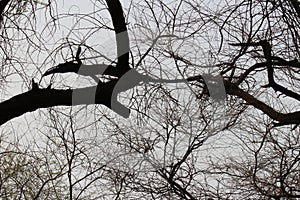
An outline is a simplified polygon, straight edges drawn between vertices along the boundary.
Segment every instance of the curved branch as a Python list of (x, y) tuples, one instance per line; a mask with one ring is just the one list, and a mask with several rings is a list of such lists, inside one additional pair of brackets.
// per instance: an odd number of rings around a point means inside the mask
[[(300, 96), (298, 93), (294, 92), (283, 86), (277, 83), (274, 79), (274, 70), (273, 66), (272, 57), (271, 46), (269, 42), (265, 40), (261, 40), (263, 41), (252, 43), (253, 42), (247, 43), (230, 44), (233, 46), (261, 46), (263, 50), (265, 59), (266, 59), (266, 64), (268, 76), (268, 79), (269, 83), (264, 87), (271, 87), (276, 92), (278, 91), (282, 93), (299, 101), (300, 101)], [(283, 62), (283, 59), (279, 59), (279, 61)], [(277, 58), (278, 61), (278, 57), (274, 57)]]
[(249, 104), (260, 110), (264, 113), (268, 115), (270, 118), (279, 122), (278, 124), (282, 125), (295, 124), (299, 124), (300, 122), (300, 111), (298, 111), (290, 113), (281, 113), (275, 110), (271, 107), (259, 100), (250, 94), (244, 91), (234, 84), (224, 80), (224, 84), (225, 88), (227, 94), (236, 96), (242, 99), (248, 103)]
[(253, 65), (249, 68), (242, 74), (241, 74), (239, 78), (236, 82), (237, 85), (241, 84), (246, 78), (250, 73), (259, 68), (265, 67), (266, 65), (266, 63), (257, 63)]
[(129, 51), (130, 49), (129, 44), (129, 40), (125, 19), (124, 14), (122, 8), (122, 6), (119, 0), (106, 0), (109, 12), (111, 16), (116, 36), (117, 48), (118, 61), (117, 66), (120, 69), (125, 72), (129, 70), (130, 69), (129, 64)]

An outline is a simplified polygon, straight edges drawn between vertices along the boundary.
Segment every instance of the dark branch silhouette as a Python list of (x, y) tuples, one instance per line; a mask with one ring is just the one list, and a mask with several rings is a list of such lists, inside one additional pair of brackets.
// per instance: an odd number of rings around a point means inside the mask
[(2, 17), (4, 10), (10, 1), (11, 0), (1, 0), (0, 3), (0, 22), (2, 22), (3, 16)]
[(109, 12), (111, 16), (113, 25), (115, 30), (117, 45), (117, 49), (118, 61), (117, 65), (121, 72), (125, 73), (126, 71), (130, 70), (129, 63), (129, 54), (130, 50), (129, 43), (129, 39), (124, 15), (120, 1), (116, 0), (106, 0)]
[[(25, 113), (34, 111), (40, 108), (46, 108), (56, 106), (67, 106), (95, 104), (102, 104), (122, 115), (126, 117), (129, 115), (129, 110), (117, 101), (117, 94), (134, 87), (142, 82), (173, 83), (188, 81), (195, 81), (206, 82), (201, 75), (184, 79), (169, 80), (163, 79), (155, 79), (147, 75), (140, 74), (135, 70), (130, 68), (128, 63), (129, 55), (129, 42), (125, 20), (120, 2), (117, 0), (107, 0), (108, 9), (111, 16), (116, 36), (118, 59), (116, 66), (103, 64), (89, 65), (82, 64), (80, 57), (81, 47), (79, 47), (74, 61), (63, 63), (46, 71), (43, 76), (58, 73), (75, 73), (86, 76), (107, 75), (117, 78), (104, 83), (99, 80), (97, 86), (78, 89), (60, 90), (52, 89), (49, 87), (45, 89), (40, 89), (36, 83), (32, 80), (32, 90), (16, 96), (10, 99), (0, 103), (0, 125)], [(263, 50), (266, 62), (262, 63), (258, 63), (252, 66), (241, 75), (236, 83), (232, 83), (224, 79), (225, 92), (229, 95), (237, 96), (256, 108), (260, 110), (274, 120), (278, 125), (295, 124), (300, 124), (300, 112), (284, 113), (279, 112), (238, 87), (239, 84), (254, 70), (258, 68), (266, 67), (268, 72), (268, 77), (269, 83), (266, 87), (272, 87), (275, 91), (279, 91), (286, 95), (300, 101), (300, 95), (276, 83), (274, 79), (274, 70), (273, 65), (289, 65), (299, 69), (299, 62), (295, 60), (288, 61), (279, 57), (273, 56), (271, 52), (271, 46), (266, 40), (254, 43), (247, 43), (231, 44), (235, 46), (261, 46)], [(7, 5), (8, 1), (1, 1), (0, 8), (3, 12), (4, 7)], [(78, 99), (74, 100), (74, 93), (76, 93)]]
[[(71, 90), (40, 89), (33, 80), (32, 84), (35, 87), (29, 91), (11, 98), (11, 99), (5, 101), (0, 104), (0, 125), (27, 112), (31, 112), (39, 108), (44, 108), (64, 105), (68, 106), (84, 104), (93, 104), (93, 103), (106, 105), (107, 107), (111, 108), (111, 102), (118, 106), (120, 110), (125, 110), (124, 106), (111, 99), (114, 88), (118, 81), (114, 80), (107, 83), (98, 82), (98, 86), (79, 89)], [(118, 61), (116, 67), (108, 66), (104, 73), (105, 74), (109, 74), (118, 77), (122, 77), (126, 72), (130, 70), (128, 59), (129, 59), (129, 40), (124, 16), (121, 4), (119, 0), (106, 0), (108, 10), (111, 16), (116, 36)], [(76, 59), (77, 62), (69, 62), (61, 64), (51, 69), (44, 74), (44, 76), (48, 75), (56, 71), (65, 70), (65, 72), (73, 72), (78, 73), (81, 63), (79, 57), (81, 49), (79, 48), (77, 52)], [(9, 2), (8, 0), (0, 1), (0, 13), (1, 15), (5, 7)], [(77, 100), (75, 104), (72, 96), (74, 92), (79, 96), (83, 95), (84, 98)], [(96, 90), (95, 99), (91, 100), (87, 95), (93, 94)]]
[[(300, 95), (296, 93), (277, 83), (274, 78), (274, 70), (273, 63), (274, 65), (272, 58), (274, 58), (281, 61), (281, 62), (285, 59), (277, 59), (280, 57), (273, 57), (272, 55), (270, 42), (263, 40), (262, 41), (254, 43), (244, 43), (232, 44), (230, 45), (237, 46), (261, 46), (263, 50), (266, 61), (265, 66), (267, 67), (268, 79), (269, 83), (263, 87), (271, 87), (276, 92), (278, 91), (282, 93), (299, 101), (300, 101)], [(295, 66), (295, 62), (294, 60), (293, 65), (294, 66)], [(288, 62), (284, 63), (287, 64), (288, 64)], [(297, 67), (299, 65), (297, 64), (296, 64)]]

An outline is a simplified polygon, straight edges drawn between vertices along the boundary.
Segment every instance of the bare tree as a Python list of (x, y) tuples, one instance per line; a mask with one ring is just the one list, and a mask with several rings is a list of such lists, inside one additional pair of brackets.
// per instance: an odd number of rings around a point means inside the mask
[[(299, 100), (299, 32), (300, 6), (298, 1), (251, 0), (235, 2), (225, 0), (220, 2), (185, 0), (175, 1), (130, 1), (121, 3), (117, 0), (90, 1), (84, 6), (70, 5), (66, 2), (29, 0), (25, 1), (2, 0), (0, 4), (1, 51), (1, 88), (3, 95), (0, 105), (1, 142), (0, 193), (3, 199), (17, 198), (30, 199), (231, 199), (239, 198), (268, 199), (299, 198), (299, 126), (300, 121)], [(115, 40), (109, 44), (105, 43), (112, 34)], [(66, 3), (67, 10), (60, 8)], [(116, 50), (111, 52), (112, 45)]]

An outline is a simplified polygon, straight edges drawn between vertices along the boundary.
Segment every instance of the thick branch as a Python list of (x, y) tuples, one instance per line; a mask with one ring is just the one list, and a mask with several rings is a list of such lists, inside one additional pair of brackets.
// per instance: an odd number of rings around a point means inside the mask
[(300, 101), (300, 95), (282, 86), (275, 82), (274, 77), (274, 69), (272, 65), (271, 46), (268, 41), (261, 41), (260, 43), (263, 49), (265, 58), (266, 58), (266, 62), (267, 66), (269, 83), (268, 86), (273, 88), (275, 92), (278, 91), (282, 92), (284, 94)]
[(0, 125), (1, 125), (10, 120), (26, 113), (34, 111), (40, 108), (47, 108), (57, 106), (70, 106), (81, 105), (98, 104), (102, 104), (110, 108), (111, 108), (111, 98), (113, 90), (115, 86), (115, 82), (110, 82), (108, 83), (101, 83), (97, 86), (78, 89), (59, 90), (53, 89), (34, 89), (24, 93), (18, 95), (4, 102), (0, 103)]
[(275, 61), (271, 64), (282, 66), (289, 66), (294, 68), (298, 68), (298, 69), (300, 68), (300, 64), (297, 59), (291, 60), (288, 61), (280, 57), (276, 56), (272, 56), (272, 58), (271, 56), (272, 60), (277, 60)]
[(117, 66), (123, 71), (125, 72), (129, 70), (129, 51), (130, 49), (129, 44), (129, 40), (125, 19), (120, 1), (118, 0), (106, 0), (109, 12), (111, 16), (116, 35), (117, 47), (118, 62)]
[(116, 67), (111, 65), (101, 64), (86, 65), (72, 62), (65, 62), (67, 63), (62, 63), (52, 68), (51, 68), (44, 73), (43, 76), (47, 76), (52, 74), (61, 73), (76, 73), (80, 75), (86, 76), (103, 75), (107, 75), (116, 77), (120, 78), (125, 74), (120, 69)]
[[(296, 68), (300, 68), (300, 63), (296, 60), (287, 61), (282, 58), (274, 56), (272, 56), (272, 60), (273, 59), (278, 61), (272, 61), (271, 63), (272, 65), (283, 66), (288, 66)], [(266, 62), (261, 62), (263, 63), (257, 63), (252, 66), (245, 71), (245, 72), (240, 75), (238, 79), (235, 83), (238, 85), (240, 84), (246, 79), (249, 74), (259, 68), (265, 67), (267, 65)]]
[(292, 124), (299, 124), (300, 122), (300, 111), (285, 114), (277, 111), (272, 108), (248, 93), (244, 91), (234, 84), (227, 81), (224, 81), (225, 89), (227, 94), (236, 96), (242, 99), (248, 103), (248, 104), (253, 106), (269, 116), (272, 119), (278, 121), (281, 125)]
[[(300, 124), (300, 111), (298, 111), (290, 113), (281, 113), (275, 110), (274, 109), (263, 102), (259, 100), (250, 94), (239, 88), (237, 84), (225, 80), (223, 81), (224, 85), (226, 94), (236, 96), (244, 100), (248, 104), (253, 106), (261, 111), (272, 119), (278, 122), (279, 125), (298, 124)], [(187, 81), (202, 81), (205, 79), (200, 75), (196, 76), (187, 78)]]
[[(116, 95), (118, 92), (123, 91), (121, 86), (116, 86), (118, 80), (103, 83), (99, 82), (98, 86), (70, 90), (42, 89), (37, 88), (16, 96), (4, 102), (0, 103), (0, 125), (14, 118), (22, 115), (28, 112), (34, 111), (40, 108), (45, 108), (57, 106), (72, 106), (79, 105), (102, 104), (112, 109), (121, 115), (127, 112), (126, 108), (116, 101), (116, 97), (111, 95)], [(249, 104), (260, 110), (274, 120), (278, 121), (281, 125), (290, 124), (300, 124), (300, 111), (296, 112), (284, 114), (277, 111), (272, 108), (248, 93), (239, 88), (237, 85), (225, 80), (224, 82), (225, 89), (227, 94), (236, 96), (244, 100)], [(188, 78), (187, 81), (201, 80), (204, 77), (198, 76)], [(128, 87), (135, 87), (131, 85), (126, 87), (125, 90), (130, 89)], [(115, 107), (111, 106), (113, 102)]]
[(11, 0), (1, 0), (0, 3), (0, 22), (2, 22), (2, 17), (3, 19), (2, 15), (4, 11), (5, 8), (10, 1)]
[[(274, 79), (274, 71), (272, 59), (273, 58), (272, 55), (271, 50), (271, 46), (269, 42), (264, 40), (262, 40), (262, 41), (254, 43), (246, 43), (232, 44), (230, 45), (237, 46), (261, 46), (263, 50), (266, 61), (266, 65), (268, 74), (268, 79), (269, 83), (264, 87), (271, 87), (276, 92), (278, 91), (282, 93), (299, 101), (300, 101), (300, 95), (297, 93), (292, 91), (285, 87), (284, 87), (276, 82)], [(279, 61), (283, 62), (283, 59), (279, 59)], [(277, 58), (278, 61), (278, 57), (274, 57)]]

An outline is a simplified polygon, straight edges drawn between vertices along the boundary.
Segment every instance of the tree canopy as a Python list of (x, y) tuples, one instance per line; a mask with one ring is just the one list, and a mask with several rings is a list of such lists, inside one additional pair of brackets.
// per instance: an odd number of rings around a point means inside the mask
[(299, 60), (300, 2), (296, 0), (274, 0), (209, 1), (183, 0), (178, 1), (102, 0), (81, 1), (31, 0), (22, 1), (0, 0), (0, 78), (2, 95), (0, 105), (0, 198), (5, 199), (216, 199), (300, 199), (300, 145), (299, 141), (300, 107), (300, 64)]

